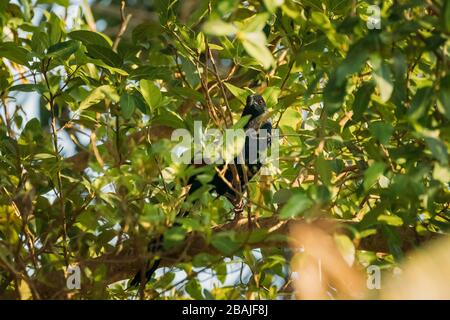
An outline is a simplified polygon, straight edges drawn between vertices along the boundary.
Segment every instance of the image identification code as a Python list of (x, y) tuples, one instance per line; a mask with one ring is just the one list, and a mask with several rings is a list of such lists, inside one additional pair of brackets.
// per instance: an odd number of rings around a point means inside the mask
[(208, 316), (212, 318), (216, 315), (220, 314), (225, 315), (242, 315), (251, 316), (255, 315), (267, 317), (268, 315), (268, 305), (258, 304), (241, 304), (227, 304), (225, 308), (214, 306), (196, 306), (192, 304), (188, 306), (184, 306), (182, 310), (182, 315), (204, 315)]

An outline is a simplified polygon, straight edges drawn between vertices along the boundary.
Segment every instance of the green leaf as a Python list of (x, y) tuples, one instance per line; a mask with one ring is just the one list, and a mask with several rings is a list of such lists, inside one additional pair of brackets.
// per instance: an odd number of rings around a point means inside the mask
[(221, 232), (213, 235), (211, 242), (212, 245), (219, 251), (225, 255), (230, 255), (235, 253), (239, 249), (240, 245), (235, 239), (234, 232)]
[(128, 76), (128, 73), (124, 70), (120, 68), (113, 67), (105, 63), (101, 60), (97, 59), (92, 59), (92, 63), (100, 67), (104, 68), (108, 70), (112, 73), (116, 73), (124, 76)]
[(204, 298), (202, 294), (202, 288), (200, 284), (196, 278), (189, 280), (185, 287), (186, 292), (194, 299), (197, 300), (203, 300)]
[(243, 147), (244, 147), (246, 135), (243, 129), (239, 130), (239, 127), (245, 125), (245, 123), (249, 117), (242, 117), (235, 126), (236, 127), (231, 128), (232, 130), (226, 132), (224, 142), (225, 140), (225, 149), (222, 156), (225, 162), (229, 163), (236, 157), (241, 153)]
[(233, 95), (235, 97), (243, 104), (245, 105), (246, 103), (246, 97), (252, 93), (248, 91), (235, 86), (227, 82), (224, 82), (224, 83), (227, 88)]
[(378, 122), (373, 122), (369, 123), (369, 130), (372, 134), (380, 143), (384, 145), (388, 144), (388, 143), (393, 132), (393, 128), (392, 125), (386, 122), (376, 121)]
[(85, 30), (76, 30), (69, 33), (68, 32), (68, 36), (72, 39), (80, 41), (85, 45), (96, 45), (111, 48), (112, 44), (112, 41), (105, 35), (101, 33)]
[(108, 85), (104, 85), (99, 87), (98, 87), (91, 92), (80, 104), (79, 108), (82, 110), (86, 109), (108, 98), (116, 103), (119, 99), (119, 95), (118, 97), (116, 90), (113, 86)]
[(208, 253), (203, 252), (198, 254), (194, 257), (192, 262), (194, 267), (201, 267), (205, 265), (210, 264), (215, 261), (215, 256)]
[(321, 12), (315, 11), (311, 13), (311, 20), (314, 25), (318, 28), (323, 31), (327, 38), (333, 45), (334, 47), (338, 48), (342, 55), (343, 53), (343, 47), (346, 43), (346, 38), (343, 36), (337, 33), (330, 20), (327, 15)]
[(434, 137), (429, 136), (424, 138), (425, 141), (432, 153), (435, 158), (443, 165), (448, 165), (448, 152), (446, 147), (444, 143), (439, 139)]
[(172, 87), (170, 92), (168, 92), (168, 94), (172, 94), (180, 98), (186, 99), (190, 99), (194, 101), (203, 102), (205, 102), (205, 99), (203, 95), (199, 92), (189, 87)]
[(399, 216), (392, 214), (382, 214), (378, 216), (377, 220), (391, 226), (401, 226), (403, 225), (403, 221)]
[(325, 185), (330, 185), (331, 183), (332, 169), (329, 161), (324, 159), (322, 155), (321, 155), (317, 158), (316, 163), (316, 167), (321, 179)]
[(31, 92), (37, 92), (42, 94), (43, 93), (49, 90), (47, 88), (44, 84), (20, 84), (18, 85), (13, 86), (8, 90), (12, 91)]
[(385, 103), (389, 100), (392, 94), (394, 88), (392, 79), (392, 75), (390, 69), (388, 65), (384, 63), (380, 63), (382, 64), (376, 68), (373, 74), (375, 80), (379, 89), (381, 97), (381, 101)]
[(347, 77), (356, 72), (360, 71), (365, 64), (369, 56), (369, 49), (368, 47), (366, 38), (364, 38), (365, 41), (361, 41), (356, 43), (349, 51), (344, 61), (339, 66), (336, 71), (336, 77), (337, 85), (341, 85)]
[(321, 12), (315, 11), (311, 13), (311, 19), (314, 24), (324, 29), (328, 29), (332, 28), (331, 23), (328, 17), (328, 16)]
[(186, 127), (184, 121), (180, 116), (180, 115), (171, 110), (161, 108), (159, 112), (159, 115), (155, 117), (153, 121), (156, 123), (169, 126), (170, 127), (177, 129), (178, 128), (184, 128)]
[(38, 4), (57, 4), (67, 8), (69, 6), (70, 2), (70, 0), (38, 0), (37, 3)]
[(444, 1), (444, 5), (442, 17), (445, 30), (448, 32), (450, 32), (450, 2), (448, 1)]
[(302, 121), (302, 117), (300, 112), (295, 108), (287, 108), (283, 113), (281, 118), (279, 122), (279, 126), (283, 131), (290, 130), (294, 130), (299, 127)]
[(56, 159), (56, 158), (54, 154), (44, 153), (39, 153), (37, 154), (36, 154), (32, 157), (36, 160), (55, 159)]
[(356, 121), (360, 121), (364, 113), (367, 109), (369, 105), (371, 97), (371, 95), (375, 89), (375, 85), (371, 82), (367, 83), (364, 83), (358, 90), (355, 95), (355, 97), (353, 105), (353, 114), (354, 112), (353, 119)]
[(166, 272), (162, 277), (158, 279), (158, 282), (154, 285), (160, 288), (165, 288), (170, 285), (175, 278), (175, 276), (176, 276), (174, 272)]
[(343, 103), (343, 101), (346, 95), (346, 79), (343, 83), (339, 84), (336, 79), (336, 74), (332, 73), (329, 80), (328, 80), (324, 90), (323, 100), (324, 102), (324, 107), (328, 115), (332, 115), (340, 109)]
[(135, 90), (132, 94), (134, 98), (136, 106), (143, 114), (149, 115), (151, 114), (150, 109), (148, 105), (140, 93), (136, 91)]
[(237, 130), (238, 129), (243, 129), (248, 122), (251, 116), (249, 115), (248, 115), (241, 117), (232, 127), (231, 129)]
[(450, 168), (447, 166), (442, 166), (438, 163), (436, 163), (434, 167), (433, 174), (433, 178), (436, 180), (440, 181), (445, 184), (448, 184), (450, 181)]
[(265, 69), (269, 69), (275, 62), (272, 54), (266, 46), (266, 38), (265, 34), (261, 31), (254, 31), (256, 32), (243, 33), (240, 37), (242, 43), (244, 47), (248, 54), (258, 61)]
[(289, 189), (279, 189), (281, 190), (277, 190), (273, 196), (272, 202), (275, 204), (283, 204), (287, 202), (292, 196), (293, 192)]
[(202, 27), (202, 30), (205, 34), (217, 36), (225, 36), (234, 35), (238, 30), (235, 25), (216, 19), (218, 20), (210, 20), (204, 23)]
[(160, 90), (152, 81), (144, 79), (140, 81), (140, 91), (145, 100), (151, 109), (153, 110), (159, 107), (162, 101), (162, 95)]
[(48, 25), (47, 29), (49, 37), (50, 43), (51, 45), (60, 42), (61, 38), (62, 38), (65, 26), (64, 27), (64, 22), (60, 19), (56, 13), (52, 12), (50, 12), (50, 17), (46, 19), (48, 19)]
[(353, 242), (345, 235), (334, 234), (334, 238), (335, 242), (338, 249), (342, 256), (349, 266), (353, 265), (355, 259), (355, 255), (356, 251)]
[(48, 34), (45, 33), (40, 31), (38, 31), (33, 34), (31, 43), (31, 47), (33, 51), (39, 54), (44, 54), (45, 50), (49, 47), (49, 39)]
[(213, 50), (222, 51), (224, 48), (216, 44), (210, 43), (209, 42), (209, 46), (210, 50)]
[(313, 201), (309, 199), (307, 195), (303, 193), (296, 193), (289, 199), (287, 203), (283, 206), (279, 215), (280, 219), (288, 219), (297, 217), (304, 213), (308, 209), (312, 207)]
[(272, 86), (265, 89), (262, 95), (265, 101), (268, 108), (271, 109), (275, 108), (276, 107), (278, 103), (278, 99), (281, 92), (280, 88), (273, 86)]
[(69, 40), (67, 41), (58, 43), (48, 48), (47, 52), (47, 56), (50, 57), (55, 58), (66, 59), (70, 57), (70, 55), (77, 51), (80, 46), (80, 42), (73, 40)]
[(16, 43), (12, 42), (3, 42), (5, 43), (0, 43), (0, 57), (2, 57), (14, 62), (18, 64), (27, 66), (28, 65), (29, 57), (29, 51), (26, 49), (17, 45)]
[(426, 113), (427, 109), (431, 102), (430, 100), (432, 93), (432, 88), (430, 87), (423, 87), (418, 90), (411, 103), (411, 107), (409, 113), (409, 118), (413, 120), (417, 120), (421, 117)]
[(171, 78), (172, 80), (172, 71), (169, 67), (165, 66), (142, 66), (137, 68), (130, 71), (130, 77), (129, 75), (130, 80), (142, 80), (140, 79), (153, 80), (161, 79), (163, 80), (170, 81)]
[(377, 162), (369, 166), (369, 168), (365, 171), (364, 176), (364, 183), (363, 181), (364, 190), (369, 190), (378, 180), (383, 173), (385, 169), (385, 164), (380, 162)]
[(184, 240), (186, 236), (186, 231), (184, 228), (180, 227), (173, 227), (169, 229), (167, 229), (164, 233), (164, 247), (165, 249), (169, 249), (181, 244)]
[(221, 281), (222, 284), (224, 284), (227, 276), (227, 266), (225, 262), (220, 262), (222, 263), (216, 263), (214, 266), (214, 271), (219, 281)]
[(147, 19), (135, 27), (132, 31), (132, 39), (133, 43), (141, 44), (146, 44), (159, 36), (162, 32), (162, 26), (157, 19)]
[(121, 96), (120, 101), (120, 107), (121, 113), (125, 120), (126, 119), (130, 119), (133, 114), (136, 108), (136, 104), (135, 99), (133, 95), (128, 93), (126, 93)]
[(251, 16), (250, 18), (249, 18), (243, 21), (240, 30), (240, 32), (248, 33), (252, 33), (262, 31), (264, 27), (268, 21), (270, 16), (268, 13), (262, 13)]
[(111, 49), (100, 45), (87, 44), (89, 45), (86, 45), (88, 57), (89, 55), (91, 58), (98, 59), (102, 61), (108, 65), (112, 67), (120, 67), (122, 64), (122, 58), (116, 53)]
[(274, 13), (279, 6), (283, 5), (284, 1), (285, 0), (264, 0), (264, 3), (266, 7), (269, 12)]
[[(437, 103), (439, 109), (441, 113), (443, 113), (450, 121), (450, 75), (447, 76), (441, 79), (441, 81), (439, 91), (437, 97), (438, 98)], [(450, 5), (447, 6), (450, 7)]]

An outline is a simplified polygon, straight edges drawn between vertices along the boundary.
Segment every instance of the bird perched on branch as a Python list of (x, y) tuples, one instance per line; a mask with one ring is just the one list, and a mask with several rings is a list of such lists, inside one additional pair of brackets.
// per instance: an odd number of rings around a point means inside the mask
[[(237, 191), (242, 190), (246, 183), (260, 170), (262, 163), (260, 156), (260, 152), (269, 147), (271, 143), (271, 134), (272, 126), (271, 121), (267, 119), (269, 114), (264, 99), (259, 95), (248, 95), (246, 105), (240, 118), (246, 117), (248, 120), (243, 129), (246, 131), (246, 139), (243, 151), (234, 159), (232, 163), (218, 166), (212, 181), (208, 183), (212, 187), (210, 191), (214, 191), (220, 196), (225, 196), (233, 201), (238, 196)], [(192, 194), (204, 185), (197, 179), (199, 178), (195, 175), (190, 178), (188, 182), (191, 186), (189, 190), (188, 196)], [(236, 185), (235, 176), (235, 172), (238, 173), (240, 187), (232, 187)], [(236, 171), (231, 168), (234, 163)], [(244, 176), (247, 172), (247, 177)]]
[[(246, 134), (244, 147), (241, 153), (236, 157), (232, 163), (221, 165), (216, 167), (216, 173), (208, 184), (211, 186), (210, 192), (215, 192), (219, 196), (225, 196), (235, 204), (241, 198), (246, 183), (252, 179), (259, 171), (263, 163), (260, 153), (271, 146), (271, 142), (272, 124), (269, 118), (269, 113), (265, 102), (262, 96), (258, 95), (249, 95), (246, 100), (246, 104), (242, 113), (241, 118), (249, 119), (243, 128)], [(148, 282), (153, 274), (159, 266), (161, 260), (157, 259), (145, 273), (138, 272), (130, 283), (131, 286), (137, 286), (143, 281)], [(187, 198), (204, 185), (195, 174), (189, 179), (188, 183), (190, 187)], [(161, 248), (162, 236), (150, 242), (149, 251), (155, 251)], [(178, 216), (186, 216), (189, 212), (181, 212)]]

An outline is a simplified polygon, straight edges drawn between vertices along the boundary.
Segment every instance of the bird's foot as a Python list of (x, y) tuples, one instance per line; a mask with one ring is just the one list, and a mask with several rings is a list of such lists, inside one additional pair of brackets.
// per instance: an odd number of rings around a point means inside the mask
[(234, 210), (233, 208), (234, 213), (234, 217), (233, 221), (236, 223), (242, 218), (242, 214), (244, 210), (244, 202), (241, 198), (241, 200), (235, 202), (234, 205)]

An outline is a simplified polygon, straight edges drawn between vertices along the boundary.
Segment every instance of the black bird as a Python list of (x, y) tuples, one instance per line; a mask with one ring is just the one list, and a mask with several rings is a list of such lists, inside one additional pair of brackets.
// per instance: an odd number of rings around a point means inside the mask
[[(238, 157), (234, 159), (233, 163), (236, 164), (236, 169), (238, 173), (241, 191), (245, 185), (245, 180), (249, 181), (260, 169), (262, 165), (261, 160), (259, 156), (259, 152), (266, 148), (270, 147), (271, 141), (271, 134), (272, 124), (270, 120), (264, 120), (256, 129), (254, 126), (257, 119), (268, 113), (267, 107), (263, 98), (259, 95), (248, 95), (246, 105), (240, 118), (246, 117), (249, 118), (244, 128), (247, 134), (243, 152), (240, 159)], [(220, 196), (227, 196), (230, 200), (234, 200), (237, 195), (234, 189), (230, 188), (230, 184), (233, 184), (233, 170), (228, 166), (222, 178), (217, 172), (208, 184), (212, 186), (211, 191), (215, 191)], [(188, 182), (191, 186), (189, 190), (188, 196), (192, 194), (197, 190), (203, 186), (195, 175), (190, 178)], [(253, 129), (255, 134), (258, 129), (266, 130), (260, 135), (252, 135), (248, 130)], [(220, 165), (217, 170), (222, 172), (225, 165)], [(244, 176), (245, 170), (247, 174), (247, 180)]]
[[(250, 181), (259, 171), (263, 164), (259, 152), (271, 146), (271, 135), (272, 125), (271, 121), (267, 119), (268, 110), (265, 102), (261, 95), (249, 95), (246, 100), (246, 105), (240, 118), (246, 117), (249, 119), (243, 129), (246, 131), (246, 138), (243, 152), (234, 161), (239, 178), (240, 188), (243, 193), (246, 181)], [(207, 184), (211, 186), (210, 192), (215, 191), (218, 196), (225, 196), (233, 202), (238, 198), (237, 190), (229, 186), (233, 185), (234, 173), (229, 164), (221, 177), (217, 171), (212, 180)], [(144, 278), (147, 283), (160, 264), (161, 259), (157, 259), (146, 272), (144, 277), (138, 272), (130, 283), (130, 286), (138, 286)], [(202, 182), (194, 174), (187, 183), (191, 185), (188, 194), (187, 198), (203, 186)], [(155, 251), (161, 248), (162, 236), (157, 239), (149, 243), (149, 251)], [(222, 172), (225, 165), (220, 165), (217, 170)], [(178, 216), (185, 216), (189, 212), (181, 212)]]

